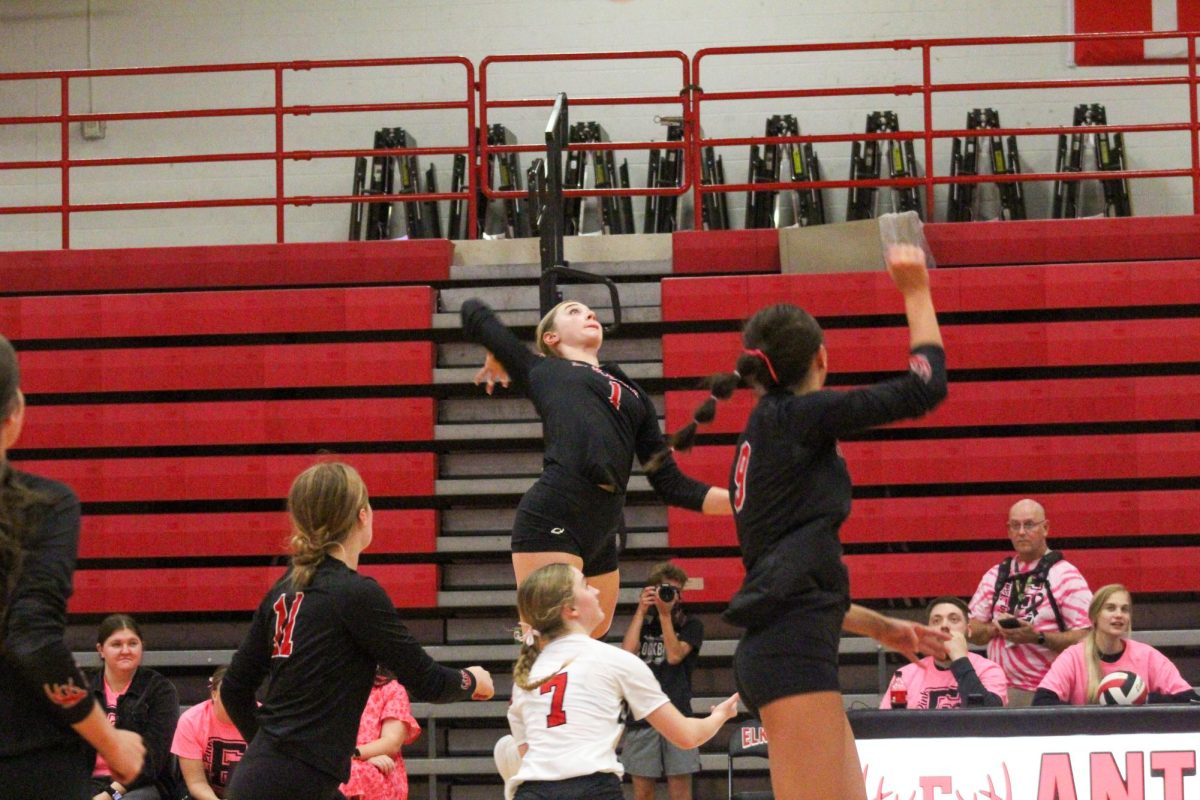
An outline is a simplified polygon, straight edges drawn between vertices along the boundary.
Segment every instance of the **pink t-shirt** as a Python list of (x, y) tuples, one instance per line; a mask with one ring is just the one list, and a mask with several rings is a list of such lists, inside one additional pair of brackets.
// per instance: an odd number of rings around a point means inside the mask
[(235, 726), (218, 719), (211, 699), (187, 709), (179, 718), (170, 751), (178, 757), (201, 761), (209, 785), (219, 798), (223, 798), (234, 767), (244, 754), (247, 744)]
[[(900, 669), (899, 673), (907, 692), (907, 709), (945, 709), (962, 707), (963, 703), (959, 694), (957, 679), (949, 668), (940, 668), (932, 657), (926, 657), (915, 663), (911, 663)], [(1000, 665), (974, 653), (968, 653), (967, 657), (985, 689), (998, 695), (1007, 706), (1007, 681)], [(880, 703), (880, 709), (892, 709), (890, 694), (896, 679), (894, 675)]]
[[(398, 720), (406, 724), (408, 731), (404, 744), (414, 742), (421, 733), (419, 725), (412, 715), (410, 702), (406, 691), (400, 683), (394, 680), (380, 686), (373, 687), (368, 698), (360, 723), (356, 744), (361, 746), (379, 739), (384, 721), (391, 719)], [(352, 760), (350, 779), (338, 789), (348, 798), (359, 796), (366, 800), (405, 800), (408, 796), (408, 780), (403, 758), (398, 754), (392, 758), (396, 768), (387, 776), (367, 761)]]
[[(1050, 648), (1035, 644), (1011, 644), (999, 636), (987, 644), (987, 657), (1002, 667), (1012, 687), (1034, 692), (1057, 655)], [(1078, 569), (1067, 561), (1061, 560), (1051, 566), (1048, 575), (1048, 584), (1068, 630), (1091, 628), (1087, 610), (1093, 595)], [(1045, 594), (1044, 587), (1029, 584), (1013, 615), (1028, 622), (1039, 632), (1058, 632), (1059, 628), (1051, 605)], [(992, 603), (999, 566), (994, 566), (986, 573), (969, 605), (970, 619), (989, 623), (993, 618)], [(1034, 569), (1039, 561), (1020, 562), (1014, 556), (1011, 561), (1012, 574), (1024, 574)], [(994, 614), (1008, 613), (1008, 599), (1006, 589), (995, 605)]]
[[(1125, 639), (1125, 650), (1115, 662), (1099, 661), (1101, 676), (1117, 671), (1133, 672), (1141, 676), (1149, 691), (1164, 694), (1175, 694), (1193, 688), (1183, 678), (1173, 663), (1152, 646), (1130, 639)], [(1038, 688), (1051, 690), (1063, 701), (1073, 705), (1085, 705), (1088, 676), (1084, 658), (1084, 641), (1070, 647), (1058, 656)]]
[[(105, 699), (104, 703), (106, 716), (110, 725), (115, 725), (117, 718), (117, 707), (119, 699), (125, 692), (117, 692), (111, 689), (102, 672), (101, 677)], [(103, 756), (97, 753), (93, 772), (93, 776), (111, 776), (111, 770)], [(125, 691), (129, 690), (127, 685)]]

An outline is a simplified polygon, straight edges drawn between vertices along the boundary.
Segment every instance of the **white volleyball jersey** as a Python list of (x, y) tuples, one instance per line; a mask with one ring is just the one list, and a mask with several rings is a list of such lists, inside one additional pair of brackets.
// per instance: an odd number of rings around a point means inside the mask
[(530, 683), (553, 674), (552, 679), (531, 692), (514, 686), (508, 717), (516, 744), (529, 746), (520, 767), (506, 787), (506, 795), (511, 798), (519, 784), (525, 781), (555, 781), (601, 772), (624, 773), (614, 751), (623, 728), (626, 711), (639, 720), (669, 702), (648, 666), (636, 655), (581, 634), (570, 634), (548, 643), (530, 670)]

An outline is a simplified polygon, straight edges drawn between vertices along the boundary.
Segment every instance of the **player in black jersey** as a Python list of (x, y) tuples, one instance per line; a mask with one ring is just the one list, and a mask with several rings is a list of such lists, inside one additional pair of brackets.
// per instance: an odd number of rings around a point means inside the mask
[(842, 560), (838, 529), (850, 512), (851, 480), (837, 444), (840, 437), (897, 420), (920, 416), (935, 407), (946, 395), (945, 359), (923, 252), (915, 246), (891, 247), (886, 254), (887, 269), (903, 296), (910, 335), (909, 373), (889, 381), (847, 391), (824, 390), (829, 359), (817, 321), (800, 308), (783, 304), (762, 309), (750, 319), (743, 330), (744, 351), (732, 374), (712, 378), (713, 396), (698, 410), (692, 423), (672, 438), (676, 450), (689, 447), (698, 422), (711, 421), (717, 399), (726, 399), (741, 380), (759, 397), (738, 443), (729, 481), (746, 578), (726, 613), (726, 619), (747, 629), (735, 654), (735, 674), (743, 702), (760, 713), (770, 745), (770, 766), (774, 796), (794, 800), (865, 800), (866, 794), (853, 737), (844, 712), (837, 679), (837, 655), (841, 628), (872, 637), (912, 658), (918, 650), (940, 654), (945, 636), (915, 623), (889, 618), (850, 603), (848, 573)]
[[(234, 800), (324, 800), (337, 797), (337, 786), (348, 778), (360, 719), (379, 663), (393, 671), (415, 699), (433, 702), (491, 698), (493, 691), (491, 677), (484, 668), (452, 669), (436, 664), (408, 633), (386, 592), (374, 580), (357, 574), (359, 555), (372, 542), (372, 511), (363, 480), (351, 466), (333, 462), (314, 465), (297, 477), (288, 496), (288, 510), (293, 525), (291, 568), (265, 597), (220, 686), (220, 695), (229, 715), (249, 745), (231, 780), (227, 795)], [(261, 707), (255, 708), (255, 691), (269, 675), (269, 685)]]
[[(614, 363), (601, 363), (598, 355), (604, 332), (594, 313), (582, 303), (568, 301), (556, 305), (539, 323), (536, 343), (541, 355), (535, 355), (479, 300), (467, 300), (461, 310), (465, 335), (488, 349), (488, 356), (474, 383), (486, 382), (489, 395), (495, 383), (512, 384), (529, 396), (542, 420), (545, 452), (542, 475), (521, 500), (513, 526), (512, 557), (517, 585), (536, 569), (549, 563), (566, 563), (578, 568), (599, 591), (605, 616), (593, 635), (603, 637), (611, 624), (620, 585), (616, 541), (622, 518), (626, 490), (635, 454), (642, 463), (666, 446), (651, 397)], [(669, 504), (713, 514), (730, 514), (728, 491), (688, 478), (669, 457), (647, 473), (655, 492)]]
[(87, 782), (98, 752), (105, 758), (114, 777), (130, 783), (142, 772), (146, 749), (139, 734), (111, 726), (101, 706), (93, 698), (64, 641), (67, 601), (71, 593), (80, 531), (80, 502), (66, 484), (13, 469), (6, 455), (22, 433), (26, 401), (19, 387), (19, 367), (14, 349), (6, 338), (0, 335), (0, 796), (9, 800), (44, 798), (75, 800), (91, 797)]

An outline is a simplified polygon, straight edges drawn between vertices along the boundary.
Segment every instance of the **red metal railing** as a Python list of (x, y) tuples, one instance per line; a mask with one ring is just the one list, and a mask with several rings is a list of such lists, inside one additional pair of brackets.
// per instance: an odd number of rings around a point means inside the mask
[[(835, 188), (855, 186), (923, 186), (925, 190), (925, 218), (934, 219), (934, 186), (949, 184), (1136, 178), (1191, 177), (1194, 213), (1200, 214), (1200, 125), (1197, 114), (1196, 33), (1105, 34), (880, 41), (876, 42), (709, 48), (698, 51), (692, 61), (692, 83), (696, 90), (689, 154), (693, 171), (698, 171), (703, 148), (711, 146), (861, 141), (872, 140), (919, 140), (924, 143), (924, 178), (721, 184), (716, 186), (693, 185), (693, 206), (699, 209), (705, 192), (772, 191), (806, 188)], [(980, 129), (935, 129), (933, 121), (933, 94), (970, 91), (979, 94), (1014, 90), (1170, 86), (1187, 86), (1189, 95), (1189, 117), (1178, 123), (1089, 126), (1087, 132), (1160, 132), (1189, 131), (1191, 143), (1191, 166), (1186, 168), (1062, 173), (1024, 173), (1016, 175), (938, 175), (933, 142), (944, 138), (1078, 133), (1081, 129), (1069, 126)], [(932, 73), (933, 51), (952, 48), (1042, 44), (1067, 44), (1087, 40), (1174, 39), (1187, 38), (1186, 75), (1137, 78), (1095, 78), (945, 83), (935, 83)], [(922, 127), (914, 130), (873, 134), (859, 133), (765, 137), (731, 137), (706, 139), (700, 134), (704, 103), (772, 99), (881, 95), (894, 97), (918, 94), (923, 100)], [(758, 91), (703, 92), (703, 65), (720, 57), (831, 52), (849, 50), (914, 50), (920, 53), (921, 83), (878, 86), (837, 86)], [(695, 227), (699, 230), (703, 221), (697, 213)]]
[[(1137, 178), (1191, 178), (1193, 213), (1200, 214), (1200, 127), (1197, 104), (1196, 32), (914, 40), (703, 49), (690, 59), (681, 51), (663, 51), (489, 56), (480, 62), (478, 84), (472, 62), (460, 57), (304, 61), (122, 69), (0, 73), (0, 82), (56, 81), (59, 94), (56, 113), (0, 117), (0, 126), (57, 125), (60, 150), (57, 158), (0, 161), (0, 170), (58, 169), (60, 192), (58, 203), (0, 207), (0, 215), (59, 214), (62, 248), (71, 247), (71, 215), (92, 212), (225, 207), (274, 207), (276, 241), (285, 241), (285, 208), (364, 201), (350, 194), (303, 195), (286, 193), (285, 166), (289, 162), (374, 155), (466, 155), (469, 165), (465, 191), (373, 196), (370, 201), (467, 200), (468, 236), (477, 236), (477, 191), (489, 198), (520, 197), (521, 191), (501, 192), (487, 184), (486, 165), (490, 153), (543, 151), (542, 143), (491, 146), (477, 139), (476, 108), (480, 126), (486, 126), (496, 110), (550, 107), (553, 99), (497, 97), (491, 86), (501, 66), (601, 62), (624, 64), (660, 61), (678, 64), (679, 84), (616, 96), (571, 95), (575, 108), (662, 105), (678, 109), (684, 124), (684, 141), (617, 141), (570, 145), (581, 151), (682, 149), (686, 166), (681, 187), (644, 187), (573, 190), (567, 196), (640, 195), (692, 195), (695, 210), (701, 207), (704, 193), (860, 186), (923, 186), (926, 217), (932, 219), (935, 187), (951, 184)], [(1112, 124), (1087, 128), (1087, 132), (1167, 133), (1187, 131), (1190, 142), (1190, 165), (1169, 168), (1077, 173), (1038, 172), (1003, 176), (942, 174), (935, 160), (934, 143), (953, 137), (1054, 135), (1079, 131), (1067, 125), (973, 130), (934, 127), (933, 98), (937, 94), (970, 92), (975, 96), (1026, 90), (1092, 89), (1126, 87), (1134, 90), (1177, 85), (1188, 91), (1187, 118), (1164, 123)], [(1116, 39), (1186, 39), (1188, 53), (1178, 74), (1148, 77), (939, 82), (933, 76), (934, 55), (954, 48), (1015, 47)], [(789, 182), (700, 185), (700, 166), (703, 148), (775, 143), (847, 143), (873, 139), (921, 142), (924, 177), (856, 181), (835, 179), (800, 183)], [(702, 112), (742, 101), (865, 97), (921, 96), (921, 125), (910, 130), (872, 134), (850, 131), (782, 137), (748, 136), (705, 138), (701, 135)], [(265, 116), (274, 122), (273, 148), (221, 153), (82, 158), (72, 156), (70, 128), (74, 123)], [(121, 202), (74, 202), (72, 195), (72, 171), (86, 168), (238, 162), (273, 162), (275, 190), (268, 196)], [(212, 108), (88, 113), (71, 112), (71, 82), (94, 79), (237, 72), (266, 73), (274, 80), (270, 104)], [(910, 52), (919, 59), (918, 82), (875, 85), (800, 86), (766, 90), (703, 91), (704, 81), (720, 82), (731, 59), (738, 57), (873, 51)], [(466, 129), (458, 144), (399, 149), (288, 149), (285, 120), (312, 114), (462, 111)], [(448, 99), (352, 104), (287, 104), (284, 77), (290, 74), (320, 70), (362, 70), (385, 67), (426, 70), (437, 65), (463, 68), (465, 91)], [(702, 215), (693, 211), (695, 228), (702, 227)], [(773, 80), (785, 72), (773, 70)]]
[[(571, 53), (489, 56), (482, 60), (479, 69), (479, 115), (481, 128), (486, 131), (490, 110), (499, 109), (540, 107), (552, 108), (554, 98), (522, 99), (494, 99), (489, 92), (489, 72), (498, 65), (560, 62), (669, 60), (678, 61), (680, 68), (680, 83), (671, 87), (672, 94), (630, 94), (617, 97), (569, 96), (569, 104), (574, 108), (601, 106), (642, 105), (678, 105), (684, 123), (685, 137), (684, 141), (629, 141), (574, 143), (567, 146), (569, 151), (680, 149), (686, 151), (689, 146), (686, 132), (692, 128), (690, 94), (687, 88), (691, 65), (688, 57), (682, 51), (665, 50), (661, 51), (632, 51), (601, 53)], [(521, 197), (526, 193), (519, 191), (500, 191), (490, 187), (487, 166), (489, 153), (516, 152), (545, 152), (545, 143), (490, 146), (485, 135), (480, 140), (480, 187), (485, 196), (491, 199)], [(563, 193), (567, 197), (683, 195), (692, 190), (694, 171), (685, 168), (681, 187), (644, 187), (568, 190)], [(690, 164), (685, 152), (684, 163)]]
[[(463, 153), (470, 160), (474, 151), (475, 111), (474, 64), (464, 57), (439, 57), (311, 61), (14, 73), (0, 73), (0, 82), (55, 80), (59, 82), (59, 113), (50, 115), (0, 117), (0, 125), (27, 125), (57, 123), (60, 128), (60, 153), (57, 159), (14, 161), (0, 161), (0, 170), (59, 168), (61, 175), (61, 203), (52, 205), (0, 206), (0, 215), (61, 213), (61, 246), (69, 249), (72, 213), (192, 208), (274, 206), (276, 242), (285, 241), (284, 207), (334, 203), (362, 202), (362, 198), (351, 195), (289, 195), (285, 192), (284, 169), (285, 162), (385, 154), (430, 155)], [(127, 202), (121, 203), (73, 203), (71, 197), (71, 170), (80, 168), (164, 164), (187, 164), (238, 161), (274, 161), (274, 196), (262, 197)], [(205, 154), (86, 159), (72, 158), (70, 128), (73, 122), (154, 120), (268, 116), (274, 119), (274, 147), (270, 150)], [(273, 105), (160, 111), (74, 113), (70, 112), (70, 81), (97, 78), (234, 72), (269, 73), (273, 75)], [(317, 114), (447, 110), (462, 109), (466, 116), (466, 145), (379, 150), (366, 148), (311, 150), (287, 150), (284, 127), (285, 118)], [(462, 99), (361, 104), (288, 105), (285, 101), (284, 76), (289, 72), (390, 67), (429, 67), (439, 65), (460, 65), (466, 74)], [(447, 192), (397, 195), (373, 195), (371, 200), (439, 200), (463, 196)], [(475, 175), (468, 170), (467, 198), (473, 196)], [(475, 204), (468, 203), (468, 225), (474, 229)]]

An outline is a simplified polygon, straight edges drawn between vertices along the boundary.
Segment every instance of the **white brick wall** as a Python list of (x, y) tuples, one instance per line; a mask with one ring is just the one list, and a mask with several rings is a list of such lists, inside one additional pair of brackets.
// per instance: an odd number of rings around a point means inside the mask
[[(486, 54), (667, 48), (691, 53), (712, 46), (959, 36), (1066, 33), (1069, 0), (860, 0), (835, 6), (810, 0), (457, 0), (91, 0), (90, 32), (87, 0), (9, 0), (0, 5), (0, 71), (126, 66), (461, 54), (478, 63)], [(72, 200), (79, 202), (269, 196), (275, 191), (271, 161), (195, 165), (77, 169), (72, 172)], [(260, 208), (77, 214), (72, 219), (72, 247), (274, 241), (274, 209)], [(913, 82), (920, 79), (918, 51), (881, 51), (711, 60), (703, 72), (705, 90)], [(968, 107), (995, 106), (1009, 126), (1065, 124), (1078, 102), (1105, 102), (1111, 121), (1179, 121), (1187, 114), (1186, 92), (1172, 88), (1134, 91), (1105, 89), (979, 96), (936, 95), (934, 125), (962, 127)], [(109, 122), (106, 140), (87, 143), (72, 133), (72, 154), (82, 158), (272, 149), (274, 123), (265, 116), (186, 121)], [(674, 63), (499, 65), (489, 74), (494, 97), (538, 97), (564, 89), (574, 96), (644, 91), (671, 95), (680, 83)], [(274, 91), (268, 74), (235, 74), (180, 78), (96, 79), (89, 100), (94, 111), (152, 110), (223, 105), (270, 105)], [(922, 109), (919, 96), (770, 101), (703, 105), (704, 132), (711, 137), (761, 133), (765, 115), (794, 112), (805, 132), (828, 133), (860, 128), (868, 110), (894, 108), (904, 127), (915, 127)], [(288, 103), (376, 102), (457, 98), (464, 90), (461, 69), (438, 68), (288, 73), (285, 94)], [(460, 112), (399, 112), (358, 116), (318, 115), (287, 120), (288, 148), (369, 147), (375, 127), (401, 124), (423, 145), (464, 143), (465, 116)], [(1063, 45), (1033, 45), (992, 53), (972, 48), (941, 50), (934, 60), (934, 80), (954, 81), (1152, 74), (1155, 69), (1075, 70)], [(671, 107), (627, 106), (608, 109), (574, 109), (573, 120), (599, 119), (615, 141), (664, 138), (652, 116), (672, 113)], [(288, 163), (285, 188), (289, 194), (342, 194), (350, 190), (349, 158)], [(0, 249), (57, 248), (60, 223), (55, 215), (0, 216)], [(46, 159), (60, 157), (57, 125), (0, 127), (0, 159)], [(348, 211), (343, 205), (288, 208), (288, 240), (342, 240)], [(1180, 167), (1189, 162), (1186, 134), (1138, 134), (1129, 138), (1131, 168)], [(4, 205), (59, 202), (58, 171), (0, 171)], [(0, 114), (55, 114), (59, 101), (55, 81), (0, 84)], [(1133, 188), (1138, 214), (1189, 213), (1191, 205), (1187, 179), (1140, 181)], [(507, 123), (524, 143), (538, 140), (547, 112), (537, 109), (493, 112), (491, 121)], [(1055, 163), (1053, 136), (1021, 140), (1024, 171), (1051, 171)], [(825, 144), (817, 147), (826, 177), (846, 177), (849, 145)], [(723, 149), (728, 180), (745, 180), (747, 147)], [(1047, 216), (1049, 184), (1026, 189), (1030, 216)], [(635, 185), (645, 181), (645, 153), (630, 152), (628, 156)], [(88, 110), (88, 85), (72, 83), (72, 110)], [(844, 213), (845, 193), (827, 191), (826, 206), (838, 218)], [(442, 189), (449, 187), (449, 156), (434, 159)], [(940, 141), (934, 151), (939, 171), (945, 173), (950, 143)], [(742, 195), (731, 196), (734, 223), (740, 226)], [(938, 193), (938, 217), (944, 210), (944, 189)]]

